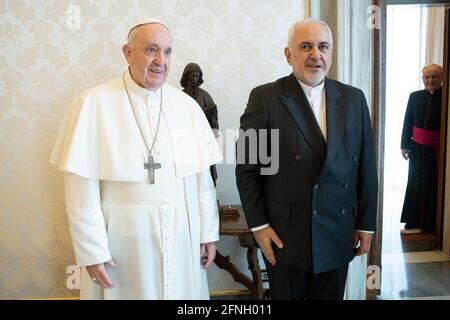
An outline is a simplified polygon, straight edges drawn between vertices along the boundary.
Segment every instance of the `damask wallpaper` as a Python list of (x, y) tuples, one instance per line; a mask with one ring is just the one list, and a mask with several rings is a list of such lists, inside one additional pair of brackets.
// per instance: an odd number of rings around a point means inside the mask
[[(245, 107), (250, 90), (255, 86), (288, 74), (290, 69), (284, 59), (283, 51), (289, 26), (309, 13), (309, 1), (291, 0), (148, 0), (144, 1), (130, 0), (46, 0), (1, 0), (0, 5), (0, 236), (0, 299), (60, 297), (78, 296), (78, 291), (68, 289), (76, 287), (69, 276), (74, 259), (64, 206), (64, 191), (62, 175), (48, 163), (50, 152), (67, 106), (75, 96), (91, 86), (119, 75), (126, 66), (121, 50), (130, 26), (141, 17), (158, 17), (171, 27), (174, 38), (174, 50), (168, 83), (178, 87), (183, 68), (188, 62), (196, 62), (203, 68), (205, 84), (201, 86), (211, 94), (219, 108), (219, 121), (221, 128), (238, 129), (239, 118)], [(234, 178), (234, 166), (220, 165), (219, 169), (218, 194), (221, 203), (236, 203), (238, 199)], [(214, 267), (209, 273), (211, 290), (231, 289), (236, 287), (231, 277)], [(222, 249), (245, 262), (245, 256), (233, 239), (223, 239), (219, 245)]]

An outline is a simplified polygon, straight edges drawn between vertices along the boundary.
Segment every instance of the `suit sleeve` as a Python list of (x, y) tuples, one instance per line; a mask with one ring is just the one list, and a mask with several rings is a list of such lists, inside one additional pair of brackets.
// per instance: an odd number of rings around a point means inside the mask
[(413, 124), (413, 111), (412, 113), (413, 98), (412, 93), (409, 98), (405, 115), (403, 126), (401, 141), (401, 149), (410, 149), (410, 145), (411, 141)]
[[(242, 206), (245, 213), (249, 228), (258, 227), (268, 223), (265, 208), (262, 186), (262, 178), (260, 174), (261, 165), (258, 159), (258, 150), (259, 140), (258, 129), (267, 129), (266, 119), (265, 102), (263, 97), (258, 89), (253, 89), (250, 94), (248, 103), (243, 115), (241, 116), (239, 137), (236, 146), (237, 165), (236, 166), (236, 180)], [(257, 138), (252, 140), (252, 136)], [(253, 143), (248, 142), (253, 141)]]
[(362, 117), (362, 138), (357, 180), (358, 200), (357, 210), (356, 229), (371, 231), (376, 231), (377, 214), (378, 182), (376, 165), (375, 160), (375, 148), (371, 121), (366, 100), (364, 95), (361, 91)]

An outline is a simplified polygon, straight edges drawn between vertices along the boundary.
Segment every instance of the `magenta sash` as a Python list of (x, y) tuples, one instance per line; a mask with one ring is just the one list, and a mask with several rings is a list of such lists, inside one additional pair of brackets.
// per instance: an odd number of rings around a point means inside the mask
[(419, 144), (429, 146), (433, 146), (435, 151), (435, 160), (436, 168), (435, 166), (436, 177), (438, 177), (438, 172), (440, 141), (440, 131), (433, 131), (420, 128), (419, 128), (415, 126), (413, 128), (413, 141)]

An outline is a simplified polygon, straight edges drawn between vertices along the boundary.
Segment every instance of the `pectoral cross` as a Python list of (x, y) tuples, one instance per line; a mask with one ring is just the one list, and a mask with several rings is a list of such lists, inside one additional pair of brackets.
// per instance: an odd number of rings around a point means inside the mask
[(144, 169), (147, 169), (149, 173), (149, 176), (150, 184), (154, 184), (155, 183), (155, 179), (154, 175), (155, 173), (155, 169), (159, 169), (161, 168), (161, 164), (159, 163), (155, 163), (152, 155), (149, 155), (147, 163), (144, 163)]

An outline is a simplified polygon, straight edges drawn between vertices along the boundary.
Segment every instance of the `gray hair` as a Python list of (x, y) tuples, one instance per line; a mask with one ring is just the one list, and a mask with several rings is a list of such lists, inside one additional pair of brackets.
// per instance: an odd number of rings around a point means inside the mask
[(321, 25), (326, 28), (326, 29), (329, 33), (331, 41), (331, 47), (333, 47), (333, 36), (330, 27), (324, 22), (320, 20), (308, 18), (308, 19), (301, 20), (294, 23), (290, 28), (288, 34), (287, 48), (292, 48), (293, 43), (294, 39), (295, 31), (297, 27), (302, 26), (313, 24), (317, 24)]
[(437, 64), (434, 63), (427, 65), (424, 67), (423, 66), (422, 73), (423, 73), (427, 70), (431, 69), (437, 71), (440, 75), (441, 77), (444, 73), (444, 70), (442, 66), (441, 66)]

